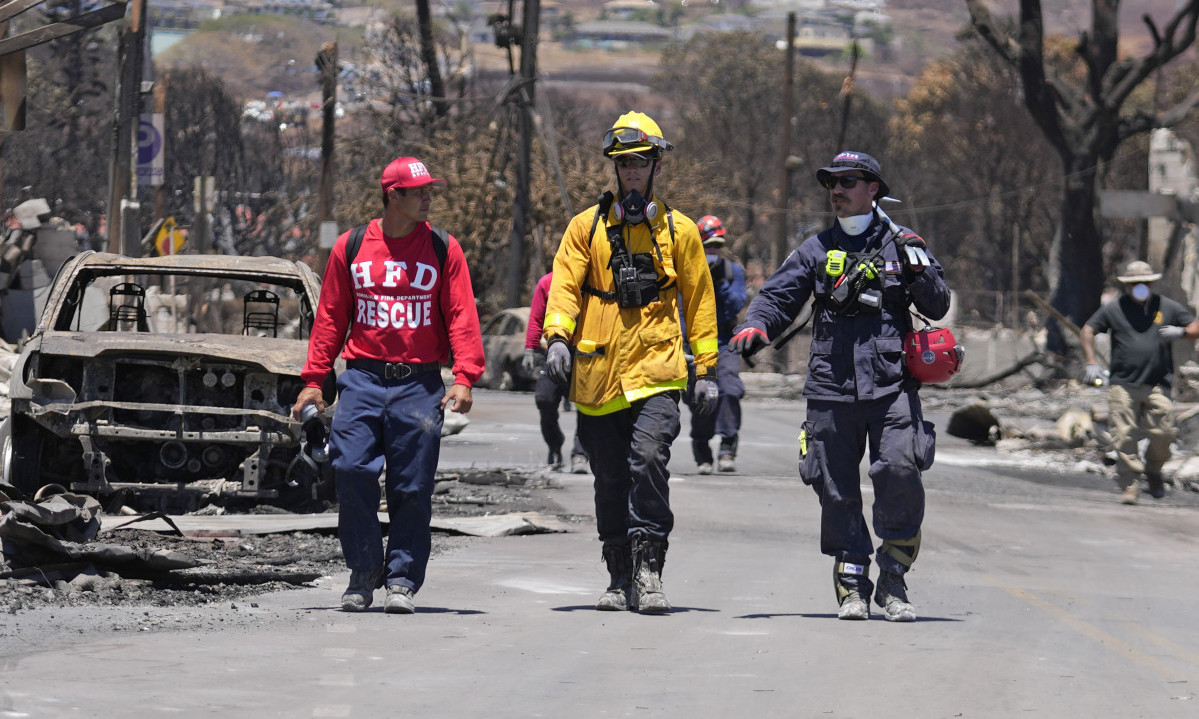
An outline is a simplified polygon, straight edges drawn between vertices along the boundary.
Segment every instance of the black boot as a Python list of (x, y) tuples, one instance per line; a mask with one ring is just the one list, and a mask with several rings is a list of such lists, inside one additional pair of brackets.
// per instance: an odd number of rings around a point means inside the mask
[(636, 538), (633, 542), (632, 558), (633, 562), (634, 587), (636, 607), (641, 613), (662, 613), (671, 611), (671, 606), (664, 594), (661, 577), (667, 545), (666, 540), (651, 540)]
[(602, 554), (610, 576), (610, 582), (608, 588), (598, 601), (595, 609), (602, 611), (624, 611), (629, 609), (629, 598), (631, 593), (632, 575), (632, 557), (630, 547), (627, 543), (604, 542)]

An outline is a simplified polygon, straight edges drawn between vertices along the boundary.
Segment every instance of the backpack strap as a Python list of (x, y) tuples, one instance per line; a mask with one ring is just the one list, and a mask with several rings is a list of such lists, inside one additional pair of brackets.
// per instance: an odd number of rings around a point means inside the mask
[(359, 251), (369, 224), (369, 223), (355, 227), (352, 231), (345, 245), (345, 253), (347, 268), (352, 263)]
[[(345, 251), (347, 269), (356, 257), (361, 247), (369, 223), (354, 228), (347, 239)], [(434, 250), (439, 266), (439, 272), (443, 271), (448, 253), (448, 233), (443, 229), (431, 226)], [(351, 310), (351, 325), (354, 319), (353, 310)]]
[(435, 252), (439, 265), (439, 271), (444, 269), (445, 264), (448, 253), (448, 233), (443, 229), (431, 225), (432, 234), (434, 239), (433, 244)]
[[(359, 251), (369, 224), (370, 223), (354, 227), (346, 243), (345, 253), (347, 267), (352, 263)], [(434, 249), (439, 265), (439, 270), (443, 270), (448, 253), (448, 233), (443, 229), (431, 226), (434, 239), (433, 243)]]

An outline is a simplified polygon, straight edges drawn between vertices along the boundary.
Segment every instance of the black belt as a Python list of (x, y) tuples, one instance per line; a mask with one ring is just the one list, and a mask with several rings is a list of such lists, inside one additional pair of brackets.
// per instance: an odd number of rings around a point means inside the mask
[(372, 359), (351, 359), (346, 361), (347, 368), (359, 369), (367, 371), (387, 379), (406, 379), (414, 375), (440, 371), (441, 364), (436, 362), (428, 363), (403, 363), (399, 362), (393, 363)]

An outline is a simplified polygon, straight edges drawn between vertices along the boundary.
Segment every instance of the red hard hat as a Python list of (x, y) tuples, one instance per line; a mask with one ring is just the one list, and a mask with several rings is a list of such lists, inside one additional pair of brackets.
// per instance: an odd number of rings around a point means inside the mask
[(949, 329), (928, 327), (924, 330), (909, 332), (905, 339), (905, 361), (911, 375), (920, 382), (928, 384), (938, 384), (946, 381), (959, 371), (964, 353), (963, 348), (957, 344), (953, 335)]
[(723, 239), (713, 242), (713, 238), (725, 238), (725, 231), (723, 225), (720, 219), (712, 215), (707, 215), (700, 218), (697, 224), (701, 240), (705, 244), (718, 244), (723, 245)]

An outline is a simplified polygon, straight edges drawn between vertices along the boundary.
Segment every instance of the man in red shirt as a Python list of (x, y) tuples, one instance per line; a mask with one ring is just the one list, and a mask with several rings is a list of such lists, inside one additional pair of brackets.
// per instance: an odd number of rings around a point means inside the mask
[[(381, 176), (383, 216), (368, 223), (354, 258), (347, 263), (347, 244), (355, 231), (344, 232), (330, 251), (303, 376), (306, 383), (292, 410), (298, 420), (305, 405), (314, 404), (323, 412), (326, 398), (322, 389), (339, 352), (346, 361), (346, 371), (337, 377), (338, 405), (331, 425), (330, 452), (339, 498), (339, 537), (351, 577), (341, 602), (343, 611), (360, 611), (372, 605), (374, 590), (386, 585), (385, 613), (414, 613), (413, 596), (423, 584), (431, 549), (430, 518), (444, 409), (467, 413), (472, 407), (472, 386), (484, 370), (484, 356), (477, 312), (467, 265), (460, 244), (448, 233), (438, 238), (427, 221), (434, 186), (443, 186), (416, 157), (400, 157), (388, 165)], [(380, 496), (379, 478), (386, 464), (385, 487), (390, 522), (384, 554), (377, 514)], [(454, 384), (446, 391), (439, 369), (453, 355)]]
[[(539, 411), (541, 433), (549, 449), (547, 463), (551, 470), (558, 471), (563, 465), (562, 448), (565, 438), (558, 421), (558, 408), (567, 394), (567, 386), (556, 384), (545, 372), (545, 350), (541, 349), (542, 330), (553, 273), (549, 272), (541, 277), (537, 284), (531, 301), (522, 366), (526, 373), (536, 378), (534, 390), (535, 403)], [(571, 454), (571, 473), (584, 474), (589, 471), (587, 457), (576, 431)]]

